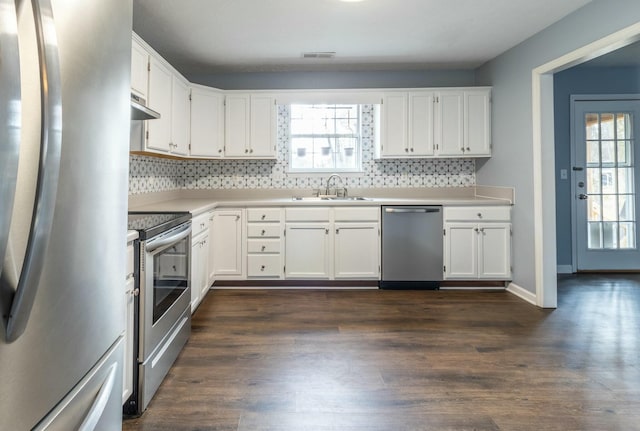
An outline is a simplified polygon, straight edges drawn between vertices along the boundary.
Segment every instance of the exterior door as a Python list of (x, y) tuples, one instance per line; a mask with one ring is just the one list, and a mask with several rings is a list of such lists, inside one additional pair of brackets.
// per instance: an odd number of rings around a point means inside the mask
[(640, 251), (638, 247), (638, 231), (636, 223), (638, 211), (638, 199), (636, 195), (639, 186), (637, 137), (639, 132), (640, 101), (628, 100), (612, 101), (602, 100), (598, 101), (575, 101), (573, 105), (574, 118), (573, 145), (574, 158), (573, 173), (575, 242), (574, 241), (577, 270), (623, 270), (640, 268)]

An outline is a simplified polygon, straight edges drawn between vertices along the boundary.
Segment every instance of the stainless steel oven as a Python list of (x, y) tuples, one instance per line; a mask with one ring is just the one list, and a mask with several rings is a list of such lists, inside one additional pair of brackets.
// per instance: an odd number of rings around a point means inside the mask
[(145, 410), (154, 394), (188, 339), (191, 325), (190, 302), (190, 288), (191, 215), (187, 213), (129, 213), (129, 228), (138, 230), (140, 237), (136, 244), (136, 281), (138, 285), (139, 293), (136, 309), (137, 338), (135, 357), (137, 364), (133, 394), (124, 407), (125, 414), (132, 415), (140, 414)]

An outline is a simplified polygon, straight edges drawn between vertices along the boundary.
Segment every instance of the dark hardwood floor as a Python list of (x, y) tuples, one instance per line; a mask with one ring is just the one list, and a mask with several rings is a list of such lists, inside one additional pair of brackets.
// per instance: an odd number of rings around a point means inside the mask
[(125, 421), (123, 430), (186, 431), (240, 430), (245, 431), (330, 431), (513, 430), (640, 430), (640, 276), (620, 275), (606, 276), (589, 275), (559, 278), (559, 309), (543, 311), (506, 292), (424, 291), (212, 290), (194, 315), (192, 337), (142, 417)]

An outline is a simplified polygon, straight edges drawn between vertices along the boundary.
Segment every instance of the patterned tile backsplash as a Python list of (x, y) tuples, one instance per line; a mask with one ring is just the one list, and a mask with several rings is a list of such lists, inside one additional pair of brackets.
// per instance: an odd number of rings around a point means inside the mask
[[(289, 153), (288, 106), (278, 106), (278, 115), (277, 160), (176, 160), (136, 155), (130, 155), (129, 195), (185, 189), (288, 189), (321, 188), (328, 175), (320, 175), (305, 176), (301, 174), (287, 174), (289, 162)], [(469, 187), (475, 185), (475, 159), (396, 159), (374, 160), (373, 117), (373, 105), (363, 106), (362, 155), (363, 174), (344, 174), (345, 186), (349, 188), (398, 188), (441, 187)]]

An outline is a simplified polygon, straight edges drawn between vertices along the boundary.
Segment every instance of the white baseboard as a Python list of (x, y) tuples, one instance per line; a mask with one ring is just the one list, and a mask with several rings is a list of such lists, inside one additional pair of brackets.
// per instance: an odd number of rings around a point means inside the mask
[(211, 287), (211, 290), (378, 290), (378, 286), (306, 286), (302, 285), (298, 286), (278, 286), (272, 285), (250, 286), (234, 286), (216, 285)]
[(532, 304), (537, 306), (537, 299), (535, 294), (514, 283), (510, 283), (506, 290), (511, 293)]
[(573, 273), (572, 265), (557, 265), (557, 273), (560, 274), (569, 274)]

